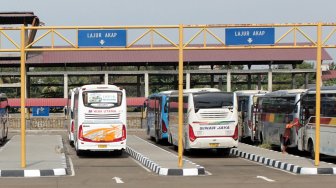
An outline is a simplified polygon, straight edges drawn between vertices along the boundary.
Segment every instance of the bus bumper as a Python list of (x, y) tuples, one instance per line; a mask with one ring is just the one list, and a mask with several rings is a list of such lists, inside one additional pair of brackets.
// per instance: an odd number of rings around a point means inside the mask
[(126, 139), (125, 141), (117, 142), (97, 143), (93, 142), (89, 142), (79, 141), (78, 146), (78, 150), (95, 151), (107, 151), (122, 150), (126, 149)]
[(221, 148), (229, 148), (238, 147), (238, 140), (234, 140), (234, 139), (230, 137), (227, 137), (223, 138), (198, 138), (193, 142), (189, 141), (189, 144), (190, 148), (185, 148), (188, 149), (202, 149)]

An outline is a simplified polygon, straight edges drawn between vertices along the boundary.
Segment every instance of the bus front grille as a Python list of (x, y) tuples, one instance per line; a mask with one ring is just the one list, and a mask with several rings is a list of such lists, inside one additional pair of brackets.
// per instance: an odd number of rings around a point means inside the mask
[(228, 112), (215, 112), (217, 113), (211, 112), (201, 112), (200, 114), (201, 118), (208, 119), (214, 119), (227, 118), (228, 116)]
[(118, 113), (114, 114), (85, 114), (85, 119), (118, 119), (120, 118), (120, 114)]

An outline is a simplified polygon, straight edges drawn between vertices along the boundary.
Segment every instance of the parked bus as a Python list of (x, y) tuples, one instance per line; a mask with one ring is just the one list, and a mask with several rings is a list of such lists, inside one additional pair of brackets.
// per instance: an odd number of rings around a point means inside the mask
[(255, 137), (255, 128), (256, 110), (256, 106), (257, 98), (264, 95), (264, 94), (268, 93), (268, 91), (258, 90), (244, 90), (240, 91), (235, 92), (237, 96), (238, 104), (239, 119), (238, 124), (239, 140), (242, 141), (251, 142), (258, 141), (257, 137)]
[[(225, 151), (227, 148), (238, 147), (238, 127), (237, 125), (238, 121), (237, 102), (235, 93), (229, 92), (221, 92), (217, 89), (209, 88), (211, 89), (191, 89), (183, 91), (183, 114), (184, 114), (182, 139), (185, 150), (196, 149), (207, 149), (214, 148), (220, 151)], [(178, 146), (178, 92), (176, 91), (171, 94), (169, 98), (169, 132), (168, 141), (175, 146)]]
[[(264, 96), (258, 97), (257, 102), (257, 108), (256, 129), (256, 135), (261, 143), (266, 143), (277, 146), (281, 146), (284, 132), (286, 127), (286, 124), (291, 121), (295, 118), (299, 118), (300, 100), (300, 95), (307, 90), (303, 89), (294, 89), (292, 90), (280, 90), (265, 94)], [(294, 126), (291, 131), (290, 141), (290, 145), (287, 147), (296, 147), (298, 138), (297, 131)]]
[[(336, 87), (334, 86), (332, 87), (322, 87), (320, 91), (321, 94), (320, 103), (320, 153), (325, 155), (336, 156)], [(315, 117), (316, 105), (316, 92), (315, 87), (314, 89), (310, 89), (302, 95), (301, 99), (300, 116), (300, 124), (304, 125), (299, 130), (299, 136), (298, 149), (302, 151), (309, 151), (313, 160), (315, 156), (315, 151), (314, 147), (316, 143), (315, 138), (315, 131), (316, 133), (315, 125), (316, 115)]]
[(68, 136), (70, 145), (73, 146), (74, 140), (74, 106), (74, 100), (75, 92), (77, 88), (74, 88), (69, 91), (68, 96), (66, 112), (67, 119), (66, 123), (67, 123), (66, 127), (67, 127)]
[(122, 150), (126, 149), (126, 135), (127, 131), (126, 118), (127, 109), (126, 104), (126, 94), (125, 90), (113, 85), (85, 85), (75, 90), (74, 103), (74, 117), (75, 121), (74, 138), (74, 144), (77, 155), (81, 155), (83, 150), (90, 151), (114, 151), (118, 154), (122, 154)]
[(8, 127), (9, 109), (9, 105), (8, 100), (6, 94), (2, 93), (0, 93), (0, 116), (1, 120), (0, 131), (0, 144), (2, 144), (6, 142), (8, 134)]
[(147, 125), (146, 127), (147, 131), (147, 135), (149, 135), (151, 139), (155, 140), (157, 143), (168, 138), (168, 100), (169, 96), (172, 91), (163, 91), (165, 92), (156, 93), (149, 96), (147, 102), (147, 116), (146, 114), (147, 121)]

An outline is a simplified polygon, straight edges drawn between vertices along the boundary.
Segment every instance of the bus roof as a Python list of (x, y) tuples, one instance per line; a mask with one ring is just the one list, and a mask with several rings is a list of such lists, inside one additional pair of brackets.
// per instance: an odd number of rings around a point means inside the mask
[(236, 91), (234, 92), (238, 95), (236, 96), (241, 96), (243, 95), (248, 96), (246, 95), (261, 94), (265, 94), (269, 92), (265, 90), (238, 90), (240, 91)]
[[(320, 88), (320, 92), (323, 93), (336, 93), (336, 86), (324, 86)], [(315, 94), (316, 92), (316, 88), (311, 88), (309, 89), (308, 89), (306, 93), (311, 94)]]
[(98, 89), (96, 90), (105, 89), (120, 90), (121, 90), (120, 88), (114, 85), (100, 84), (94, 84), (90, 85), (84, 85), (79, 88), (83, 90), (84, 89), (94, 90)]
[(167, 91), (162, 91), (158, 93), (160, 94), (169, 95), (174, 92), (179, 90), (169, 90)]
[[(185, 89), (183, 90), (183, 94), (195, 93), (204, 92), (220, 92), (222, 91), (216, 88), (194, 88), (192, 89)], [(178, 90), (174, 90), (176, 91), (171, 92), (171, 95), (178, 95)]]
[(289, 90), (281, 90), (275, 91), (268, 93), (265, 94), (265, 96), (290, 96), (294, 95), (301, 94), (307, 91), (307, 89), (291, 89)]

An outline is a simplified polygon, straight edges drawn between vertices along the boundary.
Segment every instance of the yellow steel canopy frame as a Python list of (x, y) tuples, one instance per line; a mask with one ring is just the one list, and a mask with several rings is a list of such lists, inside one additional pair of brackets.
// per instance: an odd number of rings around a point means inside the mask
[[(336, 48), (336, 44), (333, 44), (330, 39), (336, 35), (336, 23), (302, 23), (298, 24), (230, 24), (208, 25), (177, 25), (155, 26), (62, 26), (40, 27), (26, 27), (0, 28), (0, 52), (20, 52), (21, 56), (21, 146), (21, 164), (22, 168), (26, 168), (26, 141), (25, 134), (26, 130), (25, 119), (25, 88), (26, 84), (25, 79), (26, 73), (25, 68), (26, 52), (47, 51), (99, 51), (120, 50), (179, 50), (179, 79), (178, 83), (179, 89), (178, 107), (179, 121), (178, 162), (178, 166), (182, 168), (183, 164), (182, 156), (183, 154), (183, 140), (182, 142), (183, 125), (183, 50), (207, 50), (220, 49), (224, 50), (229, 49), (283, 49), (306, 48), (314, 48), (317, 50), (316, 65), (316, 123), (315, 166), (319, 165), (320, 126), (320, 94), (321, 72), (321, 52), (322, 48)], [(227, 46), (224, 41), (223, 37), (215, 33), (214, 30), (219, 30), (222, 34), (226, 28), (243, 28), (241, 27), (249, 28), (270, 27), (288, 29), (276, 40), (274, 45), (254, 46)], [(79, 48), (77, 39), (79, 29), (124, 29), (128, 31), (141, 31), (142, 34), (129, 43), (125, 47), (87, 48)], [(34, 30), (44, 32), (31, 43), (26, 44), (25, 33)], [(51, 40), (50, 44), (41, 48), (33, 48), (35, 44), (50, 35)], [(178, 42), (173, 40), (163, 34), (166, 29), (178, 35)], [(65, 36), (61, 31), (74, 31), (76, 36), (73, 42)], [(195, 35), (185, 42), (185, 30), (196, 30)], [(16, 42), (8, 33), (15, 31), (20, 32), (20, 42)], [(317, 33), (316, 39), (305, 32), (306, 28), (316, 29)], [(322, 41), (322, 33), (324, 29), (332, 27), (331, 31)], [(191, 45), (203, 34), (203, 45)], [(70, 46), (57, 46), (55, 42), (56, 38), (64, 42)], [(168, 44), (157, 43), (154, 39), (154, 35), (158, 36), (160, 40)], [(279, 42), (284, 42), (285, 39), (291, 38), (292, 42), (283, 45)], [(143, 45), (140, 42), (144, 40), (149, 35), (150, 41)], [(14, 47), (3, 47), (5, 42), (10, 44)], [(303, 41), (298, 42), (300, 36)], [(210, 43), (211, 39), (215, 41)], [(293, 37), (289, 36), (293, 33)]]

